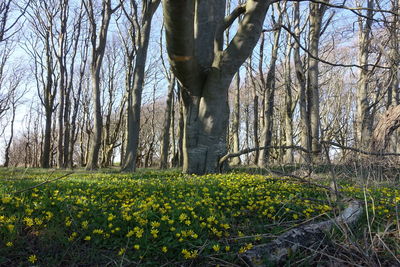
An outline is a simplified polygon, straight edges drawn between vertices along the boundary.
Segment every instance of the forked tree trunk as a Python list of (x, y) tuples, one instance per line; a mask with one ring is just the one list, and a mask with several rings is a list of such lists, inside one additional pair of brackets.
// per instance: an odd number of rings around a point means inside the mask
[[(189, 0), (164, 0), (163, 3), (168, 52), (172, 68), (177, 78), (183, 86), (182, 96), (184, 104), (185, 127), (184, 140), (184, 155), (183, 172), (200, 174), (218, 171), (218, 161), (227, 151), (226, 135), (229, 119), (229, 111), (227, 95), (230, 84), (236, 72), (251, 53), (257, 42), (262, 30), (263, 23), (270, 1), (261, 1), (249, 0), (246, 4), (235, 9), (230, 16), (224, 19), (225, 0), (205, 0), (201, 1)], [(243, 19), (239, 24), (238, 31), (228, 46), (224, 50), (223, 43), (224, 31), (243, 13)]]
[(86, 168), (88, 170), (93, 170), (98, 168), (98, 162), (102, 138), (102, 125), (103, 127), (101, 104), (100, 77), (100, 73), (105, 50), (106, 46), (108, 30), (112, 14), (116, 10), (111, 8), (111, 0), (102, 0), (102, 23), (97, 34), (97, 26), (95, 22), (95, 13), (92, 1), (84, 1), (84, 5), (90, 22), (91, 40), (92, 50), (91, 69), (92, 91), (94, 115), (94, 130), (87, 161)]
[(136, 160), (138, 152), (140, 129), (140, 123), (142, 99), (142, 94), (144, 83), (146, 62), (150, 36), (151, 24), (154, 13), (157, 9), (161, 1), (162, 0), (155, 0), (151, 1), (146, 1), (146, 9), (143, 10), (142, 19), (140, 27), (140, 33), (137, 37), (136, 42), (137, 47), (134, 71), (132, 88), (129, 88), (130, 98), (128, 101), (127, 132), (127, 142), (124, 163), (122, 170), (125, 171), (135, 171), (136, 167)]

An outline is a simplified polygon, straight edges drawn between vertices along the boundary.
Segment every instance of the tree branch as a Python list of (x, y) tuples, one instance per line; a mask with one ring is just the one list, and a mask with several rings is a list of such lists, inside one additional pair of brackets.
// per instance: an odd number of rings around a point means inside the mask
[[(367, 64), (363, 65), (353, 64), (343, 64), (333, 63), (320, 58), (320, 57), (315, 56), (306, 48), (302, 45), (300, 41), (297, 37), (295, 33), (292, 32), (289, 28), (282, 24), (279, 26), (287, 31), (293, 38), (302, 50), (306, 52), (310, 57), (323, 63), (331, 66), (338, 67), (354, 67), (363, 69), (363, 68), (367, 67), (371, 67), (385, 69), (392, 69), (389, 67), (381, 66), (374, 64)], [(268, 30), (263, 30), (266, 31), (270, 31)]]
[(226, 29), (230, 27), (237, 18), (242, 14), (246, 12), (246, 6), (244, 5), (240, 5), (233, 10), (231, 14), (225, 17), (224, 20), (218, 28), (217, 28), (215, 36), (214, 45), (214, 50), (215, 54), (222, 51), (223, 49), (223, 34)]

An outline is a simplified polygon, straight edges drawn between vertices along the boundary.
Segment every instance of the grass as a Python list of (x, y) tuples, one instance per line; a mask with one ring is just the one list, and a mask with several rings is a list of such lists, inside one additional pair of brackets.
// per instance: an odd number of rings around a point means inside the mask
[[(265, 243), (275, 236), (306, 221), (325, 219), (338, 212), (338, 207), (331, 203), (324, 189), (298, 183), (289, 179), (241, 172), (215, 175), (195, 176), (184, 175), (175, 170), (168, 171), (142, 170), (134, 174), (119, 173), (112, 169), (100, 172), (78, 171), (61, 179), (33, 188), (40, 183), (65, 175), (64, 171), (9, 169), (0, 169), (0, 266), (28, 266), (33, 264), (43, 266), (117, 265), (122, 266), (136, 266), (229, 265), (240, 264), (237, 255), (259, 244)], [(359, 199), (365, 203), (368, 211), (355, 231), (345, 233), (337, 229), (330, 234), (336, 250), (317, 253), (319, 260), (332, 261), (331, 255), (346, 257), (347, 254), (361, 255), (357, 261), (368, 260), (365, 251), (382, 262), (395, 263), (400, 253), (399, 243), (400, 237), (399, 215), (400, 191), (397, 187), (379, 187), (366, 189), (354, 184), (342, 183), (342, 190), (347, 196)], [(306, 250), (291, 256), (290, 261), (299, 265), (307, 265), (316, 260), (314, 254)]]

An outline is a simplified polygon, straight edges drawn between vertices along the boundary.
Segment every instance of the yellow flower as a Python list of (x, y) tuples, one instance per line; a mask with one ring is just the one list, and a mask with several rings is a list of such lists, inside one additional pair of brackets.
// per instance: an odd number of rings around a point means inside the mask
[(10, 232), (12, 232), (14, 230), (15, 226), (12, 224), (8, 224), (7, 227)]
[(228, 252), (230, 251), (230, 246), (225, 246), (225, 251)]
[(6, 243), (7, 248), (8, 247), (12, 247), (13, 246), (13, 242), (10, 242), (10, 241)]
[(86, 241), (90, 241), (91, 240), (91, 236), (85, 236), (84, 240)]
[(167, 247), (165, 246), (162, 247), (162, 252), (165, 253), (168, 251)]
[(31, 255), (28, 257), (28, 261), (32, 263), (35, 263), (37, 260), (37, 256), (35, 255)]
[(134, 248), (135, 250), (139, 250), (140, 249), (140, 245), (136, 244), (135, 243)]
[(299, 217), (297, 214), (293, 214), (293, 218), (296, 219), (300, 218)]
[(153, 229), (149, 232), (154, 236), (152, 237), (157, 238), (158, 236), (158, 231), (159, 233), (158, 229)]
[(83, 229), (87, 229), (88, 227), (88, 221), (86, 220), (82, 222), (82, 227)]
[(121, 248), (118, 253), (119, 256), (121, 256), (126, 252), (126, 248)]
[(180, 214), (179, 219), (181, 222), (185, 221), (187, 219), (187, 215), (185, 213), (181, 213), (183, 214)]
[(93, 229), (93, 234), (99, 234), (100, 235), (104, 233), (105, 232), (101, 229), (95, 229), (94, 231)]
[(160, 226), (160, 223), (155, 221), (153, 221), (152, 223), (151, 221), (151, 226), (152, 228), (156, 228)]
[(212, 247), (215, 252), (218, 252), (220, 249), (220, 247), (217, 243), (216, 245), (212, 245), (214, 246)]
[(126, 235), (126, 237), (130, 238), (130, 237), (134, 235), (134, 231), (130, 230)]
[(28, 227), (30, 227), (34, 225), (33, 219), (28, 217), (25, 217), (23, 220)]

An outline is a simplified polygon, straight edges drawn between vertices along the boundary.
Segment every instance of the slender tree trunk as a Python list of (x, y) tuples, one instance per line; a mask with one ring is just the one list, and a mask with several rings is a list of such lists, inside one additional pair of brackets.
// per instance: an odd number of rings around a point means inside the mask
[(174, 87), (175, 87), (175, 77), (171, 77), (169, 83), (168, 93), (166, 103), (166, 111), (164, 120), (163, 131), (161, 148), (160, 163), (160, 168), (165, 170), (168, 166), (168, 161), (170, 134), (170, 130), (171, 120), (173, 108), (174, 108), (172, 104)]
[[(254, 115), (253, 124), (254, 146), (256, 148), (260, 147), (259, 146), (259, 137), (258, 133), (259, 125), (259, 115), (258, 117), (259, 109), (259, 98), (257, 92), (256, 86), (253, 86), (253, 117)], [(258, 162), (259, 156), (259, 152), (258, 150), (254, 152), (254, 164), (257, 164)]]
[[(238, 153), (240, 148), (239, 145), (240, 115), (240, 75), (239, 70), (236, 74), (236, 81), (235, 79), (236, 84), (235, 88), (234, 105), (233, 118), (232, 127), (233, 147), (233, 153)], [(235, 157), (232, 161), (233, 166), (234, 165), (240, 165), (241, 162), (240, 157)]]
[(139, 47), (137, 48), (135, 66), (134, 70), (132, 99), (128, 101), (127, 136), (127, 142), (125, 154), (124, 164), (122, 169), (125, 171), (135, 171), (136, 167), (136, 160), (139, 141), (140, 123), (140, 115), (142, 100), (142, 94), (144, 82), (144, 75), (146, 63), (149, 41), (152, 20), (154, 13), (162, 0), (157, 0), (148, 4), (148, 8), (143, 15), (141, 30), (138, 40)]
[(101, 144), (102, 132), (102, 127), (103, 123), (102, 122), (101, 103), (100, 82), (100, 66), (92, 66), (91, 72), (92, 86), (92, 97), (94, 105), (93, 104), (94, 110), (94, 125), (92, 139), (90, 144), (88, 157), (86, 167), (87, 170), (93, 170), (98, 168), (98, 162)]
[(362, 67), (358, 83), (357, 90), (357, 108), (356, 131), (356, 139), (359, 147), (365, 149), (369, 147), (369, 140), (372, 133), (371, 122), (370, 107), (368, 93), (368, 85), (369, 69), (367, 65), (369, 61), (370, 33), (371, 33), (373, 10), (372, 12), (373, 4), (373, 0), (368, 0), (367, 5), (369, 9), (366, 16), (365, 23), (363, 18), (359, 17), (359, 63)]
[(177, 143), (177, 147), (176, 154), (172, 162), (174, 167), (182, 167), (183, 165), (183, 143), (184, 123), (184, 117), (183, 112), (184, 112), (182, 96), (181, 97), (182, 91), (180, 86), (178, 82), (178, 94), (177, 92), (179, 105), (178, 106), (178, 122)]
[(307, 92), (308, 108), (310, 128), (311, 150), (317, 158), (320, 153), (321, 149), (319, 141), (320, 136), (320, 132), (319, 91), (319, 61), (313, 57), (318, 58), (320, 37), (321, 35), (322, 21), (326, 8), (324, 5), (316, 3), (310, 3), (310, 10), (309, 43), (309, 53), (315, 57), (308, 56), (307, 87)]
[[(389, 56), (391, 71), (390, 69), (388, 95), (387, 108), (392, 105), (396, 105), (400, 104), (399, 91), (399, 63), (400, 65), (399, 38), (400, 38), (399, 31), (400, 24), (399, 21), (399, 17), (395, 15), (392, 15), (392, 20), (389, 27), (390, 37), (390, 45)], [(397, 13), (400, 11), (399, 6), (399, 0), (392, 0), (392, 11)]]
[[(309, 151), (311, 151), (310, 132), (310, 125), (308, 113), (306, 93), (306, 79), (302, 61), (300, 55), (300, 47), (296, 41), (294, 44), (294, 55), (293, 53), (295, 69), (299, 94), (300, 117), (300, 121), (301, 137), (300, 135), (301, 142), (301, 146), (305, 148)], [(295, 35), (297, 40), (300, 40), (300, 10), (298, 2), (294, 2), (294, 19)], [(304, 153), (304, 160), (307, 164), (311, 164), (311, 157), (309, 153)]]
[(175, 156), (177, 153), (177, 148), (176, 150), (177, 144), (176, 145), (175, 126), (175, 104), (176, 102), (174, 90), (172, 95), (171, 102), (171, 115), (170, 130), (169, 134), (171, 137), (171, 155), (172, 155), (170, 167), (174, 167), (174, 164)]
[(64, 82), (65, 78), (65, 70), (63, 65), (62, 60), (59, 60), (60, 69), (59, 90), (58, 116), (58, 126), (57, 147), (57, 164), (58, 168), (63, 168), (64, 156), (63, 144), (64, 138), (63, 140), (64, 132), (64, 107), (65, 103), (64, 102), (65, 86)]
[(100, 73), (105, 51), (107, 40), (108, 29), (112, 13), (116, 10), (111, 8), (111, 0), (102, 0), (102, 21), (98, 34), (97, 31), (97, 26), (95, 22), (95, 17), (93, 5), (91, 1), (86, 2), (86, 0), (84, 2), (86, 11), (89, 17), (91, 33), (92, 57), (91, 66), (92, 93), (94, 113), (94, 129), (86, 166), (86, 170), (93, 170), (98, 168), (99, 153), (100, 151), (102, 139), (102, 123), (101, 103), (100, 80)]
[[(285, 118), (284, 117), (285, 123), (285, 146), (294, 146), (293, 137), (293, 116), (295, 104), (295, 101), (293, 101), (293, 95), (291, 85), (292, 87), (291, 68), (291, 64), (290, 60), (292, 47), (291, 46), (291, 38), (288, 33), (287, 40), (287, 44), (285, 62), (284, 78), (285, 80), (285, 92), (286, 90), (285, 99), (285, 110), (284, 114)], [(294, 150), (290, 148), (285, 151), (284, 159), (285, 163), (292, 164), (294, 163)]]
[[(272, 140), (273, 121), (274, 109), (275, 87), (275, 78), (276, 64), (278, 52), (280, 37), (281, 28), (278, 28), (275, 32), (274, 37), (274, 41), (271, 54), (271, 59), (266, 81), (266, 94), (264, 106), (265, 106), (264, 122), (264, 126), (262, 130), (261, 137), (261, 146), (266, 147), (271, 146)], [(268, 162), (270, 154), (270, 149), (264, 149), (260, 151), (258, 166), (261, 167), (265, 167)]]
[(11, 124), (10, 127), (10, 136), (6, 146), (5, 153), (5, 160), (4, 167), (9, 167), (10, 157), (10, 151), (13, 140), (14, 134), (14, 125), (15, 121), (16, 109), (15, 103), (13, 103), (12, 106)]

